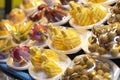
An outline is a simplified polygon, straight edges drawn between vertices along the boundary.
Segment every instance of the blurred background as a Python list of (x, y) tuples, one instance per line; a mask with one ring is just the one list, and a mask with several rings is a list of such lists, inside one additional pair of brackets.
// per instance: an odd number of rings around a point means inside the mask
[(20, 3), (21, 5), (22, 0), (0, 0), (0, 19), (5, 18), (7, 18), (7, 14), (9, 13), (12, 8), (19, 7)]

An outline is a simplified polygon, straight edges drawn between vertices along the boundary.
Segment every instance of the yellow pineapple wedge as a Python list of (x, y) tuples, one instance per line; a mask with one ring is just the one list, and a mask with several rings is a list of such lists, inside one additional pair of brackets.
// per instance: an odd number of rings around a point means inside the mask
[(64, 44), (64, 38), (61, 32), (60, 27), (54, 25), (50, 23), (48, 29), (49, 36), (52, 41), (52, 45), (57, 49), (61, 50), (66, 49), (65, 45)]
[(74, 17), (74, 20), (77, 21), (76, 18), (77, 17), (76, 13), (78, 13), (77, 7), (84, 7), (82, 5), (76, 4), (75, 5), (74, 1), (70, 1), (69, 5), (70, 7), (70, 8), (69, 12), (72, 17)]
[(43, 52), (49, 59), (56, 60), (54, 61), (59, 62), (59, 58), (57, 54), (52, 50), (48, 49), (43, 49)]
[(42, 56), (40, 52), (38, 51), (37, 47), (31, 47), (30, 50), (30, 55), (31, 53), (30, 60), (31, 62), (34, 67), (34, 70), (37, 71), (41, 70), (41, 66), (42, 62), (41, 57)]
[(62, 32), (64, 36), (64, 43), (67, 49), (69, 50), (74, 48), (79, 45), (80, 45), (81, 41), (79, 36), (77, 32), (72, 29), (67, 29)]
[(59, 66), (58, 63), (59, 65), (59, 58), (55, 52), (51, 50), (47, 49), (39, 49), (36, 47), (32, 47), (30, 48), (30, 52), (31, 54), (30, 59), (35, 71), (37, 71), (37, 72), (42, 70), (43, 71), (45, 72), (48, 77), (53, 77), (59, 74), (62, 70)]
[(50, 58), (45, 55), (43, 55), (41, 56), (47, 60), (43, 63), (41, 67), (42, 67), (42, 70), (46, 73), (49, 78), (53, 77), (57, 75), (62, 72), (62, 70), (60, 66), (59, 67), (58, 62), (57, 64), (55, 60), (48, 59)]
[(104, 18), (107, 14), (107, 10), (101, 5), (99, 4), (95, 4), (91, 3), (90, 6), (90, 11), (91, 9), (93, 16), (94, 14), (94, 20), (97, 22)]

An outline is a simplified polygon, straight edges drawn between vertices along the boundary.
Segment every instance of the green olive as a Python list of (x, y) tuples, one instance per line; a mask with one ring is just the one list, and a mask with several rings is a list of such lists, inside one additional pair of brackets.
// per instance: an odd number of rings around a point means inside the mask
[(119, 54), (119, 50), (117, 49), (112, 48), (111, 50), (110, 48), (110, 54), (115, 57), (116, 56)]
[(73, 61), (75, 64), (79, 64), (80, 62), (80, 58), (79, 57), (75, 57)]
[(100, 46), (96, 43), (92, 44), (87, 48), (92, 52), (95, 52), (97, 47)]
[(111, 40), (115, 39), (114, 38), (117, 34), (116, 33), (111, 31), (111, 32), (108, 33), (108, 38)]
[(99, 43), (104, 43), (109, 41), (108, 36), (103, 34), (101, 35), (100, 35), (98, 39), (99, 41)]
[(107, 73), (104, 73), (103, 77), (104, 75), (104, 78), (112, 79), (110, 78), (112, 77), (110, 73), (106, 72)]
[(100, 70), (97, 71), (97, 74), (102, 75), (104, 74), (104, 71), (100, 69)]
[(101, 55), (105, 54), (106, 53), (106, 49), (103, 47), (98, 47), (96, 51)]
[(72, 67), (68, 67), (66, 71), (66, 75), (72, 75), (74, 73), (74, 69)]
[(80, 80), (89, 80), (89, 77), (86, 75), (81, 75)]
[(104, 78), (100, 75), (95, 75), (92, 80), (102, 80)]
[(96, 37), (92, 36), (90, 38), (89, 36), (88, 42), (89, 40), (90, 44), (96, 43), (97, 41)]
[(80, 65), (75, 65), (74, 67), (74, 71), (77, 72), (82, 71), (83, 67)]
[(93, 62), (89, 60), (88, 60), (86, 64), (87, 64), (88, 68), (91, 68), (93, 66)]
[(120, 14), (116, 14), (115, 16), (118, 22), (120, 22)]
[(102, 69), (102, 67), (101, 63), (96, 63), (97, 67), (96, 65), (97, 70)]
[(80, 61), (80, 65), (85, 65), (86, 64), (83, 58), (81, 58)]

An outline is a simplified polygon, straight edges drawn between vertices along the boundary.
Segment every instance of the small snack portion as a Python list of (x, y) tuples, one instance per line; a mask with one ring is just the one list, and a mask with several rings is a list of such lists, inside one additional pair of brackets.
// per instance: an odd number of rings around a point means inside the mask
[(25, 14), (23, 10), (22, 9), (14, 8), (14, 10), (13, 8), (9, 14), (9, 20), (13, 22), (15, 24), (23, 22), (25, 19)]
[(26, 63), (28, 63), (30, 59), (29, 60), (30, 56), (30, 50), (28, 46), (20, 45), (18, 46), (14, 46), (16, 47), (12, 48), (11, 53), (10, 52), (12, 59), (13, 57), (13, 65), (17, 67), (22, 67), (26, 65), (28, 64)]
[(25, 65), (29, 62), (30, 52), (29, 47), (27, 46), (22, 46), (24, 45), (20, 46), (22, 45), (14, 47), (11, 51), (11, 56), (13, 59), (13, 65), (17, 67), (21, 67)]
[(41, 71), (45, 72), (45, 73), (47, 76), (47, 78), (51, 78), (56, 76), (62, 72), (62, 69), (60, 68), (59, 61), (59, 56), (53, 51), (49, 49), (40, 49), (36, 47), (31, 47), (30, 51), (31, 55), (30, 59), (31, 61), (35, 71), (37, 72)]
[(112, 76), (111, 73), (112, 69), (111, 71), (111, 66), (106, 62), (100, 61), (102, 60), (97, 59), (97, 57), (92, 56), (87, 54), (87, 55), (78, 56), (74, 58), (73, 63), (73, 65), (69, 66), (64, 73), (62, 77), (62, 80), (111, 80)]
[(34, 41), (35, 40), (39, 42), (40, 43), (44, 43), (46, 41), (47, 37), (47, 30), (46, 26), (43, 25), (39, 23), (37, 24), (35, 24), (31, 30), (30, 33), (30, 38)]
[(86, 0), (86, 1), (95, 3), (99, 3), (107, 1), (108, 0)]
[(32, 27), (33, 23), (32, 21), (29, 21), (25, 23), (23, 22), (20, 24), (15, 25), (11, 28), (11, 32), (12, 38), (15, 43), (21, 43), (23, 41), (28, 40), (29, 36), (28, 35)]
[(45, 16), (48, 20), (48, 22), (54, 22), (52, 23), (58, 22), (62, 20), (63, 20), (64, 17), (67, 16), (67, 13), (64, 9), (60, 8), (57, 7), (52, 9), (53, 8), (47, 7), (45, 9)]
[(70, 1), (78, 2), (80, 0), (60, 0), (61, 4), (64, 5), (68, 5)]
[(112, 14), (108, 21), (110, 22), (108, 23), (111, 23), (120, 22), (120, 0), (118, 0), (118, 2), (114, 5), (116, 6), (114, 6), (110, 9)]
[(48, 28), (48, 32), (52, 43), (53, 47), (59, 50), (69, 50), (74, 48), (78, 46), (79, 44), (80, 46), (81, 41), (79, 35), (74, 29), (70, 28), (61, 27), (61, 28), (58, 26), (52, 25), (54, 24), (49, 24)]
[(8, 36), (9, 34), (9, 29), (8, 31), (9, 28), (12, 24), (12, 22), (8, 20), (1, 20), (0, 23), (0, 37), (4, 36)]
[(83, 4), (78, 4), (72, 1), (70, 3), (70, 12), (69, 10), (71, 17), (72, 15), (72, 18), (75, 24), (77, 24), (81, 26), (86, 26), (94, 24), (100, 21), (107, 15), (107, 11), (102, 5), (98, 4), (91, 3), (86, 6), (82, 5)]
[[(58, 22), (62, 20), (63, 20), (63, 18), (67, 16), (67, 12), (68, 13), (66, 9), (64, 8), (59, 4), (58, 4), (54, 7), (53, 8), (48, 6), (44, 4), (42, 4), (38, 6), (38, 11), (35, 12), (29, 16), (29, 19), (33, 21), (40, 21), (40, 19), (42, 23), (43, 21), (46, 22), (46, 23), (49, 22), (54, 22), (52, 23)], [(43, 20), (43, 19), (44, 19), (45, 20)]]
[(89, 51), (94, 52), (98, 52), (94, 54), (97, 54), (95, 55), (101, 56), (105, 54), (108, 54), (114, 57), (117, 57), (119, 55), (120, 47), (120, 36), (119, 38), (120, 32), (120, 23), (115, 23), (113, 24), (101, 26), (97, 27), (99, 26), (93, 28), (92, 31), (94, 35), (89, 38), (89, 42), (90, 42), (89, 48), (88, 46)]
[(14, 45), (13, 46), (12, 42), (10, 38), (3, 38), (1, 39), (0, 40), (0, 60), (3, 60), (8, 58), (9, 56), (9, 51)]

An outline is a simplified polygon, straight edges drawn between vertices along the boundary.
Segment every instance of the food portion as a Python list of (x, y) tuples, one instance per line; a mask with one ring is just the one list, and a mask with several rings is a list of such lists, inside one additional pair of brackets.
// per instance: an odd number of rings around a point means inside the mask
[(93, 28), (92, 31), (94, 35), (89, 38), (89, 40), (90, 44), (88, 48), (89, 50), (89, 51), (93, 52), (97, 52), (98, 53), (94, 53), (99, 56), (101, 56), (107, 54), (112, 55), (110, 56), (117, 57), (119, 55), (120, 47), (120, 36), (119, 38), (120, 32), (120, 23), (116, 23), (114, 24), (101, 26), (97, 27), (99, 26)]
[(49, 36), (52, 43), (53, 47), (59, 50), (69, 50), (74, 48), (81, 44), (80, 36), (79, 35), (75, 30), (71, 28), (67, 28), (63, 27), (60, 28), (60, 26), (56, 26), (52, 24), (49, 24), (48, 29)]
[[(55, 6), (56, 7), (52, 7), (54, 8), (48, 6), (44, 4), (42, 4), (38, 6), (38, 11), (35, 12), (28, 17), (30, 20), (35, 21), (40, 21), (40, 19), (42, 23), (43, 21), (47, 23), (48, 22), (54, 22), (52, 23), (58, 22), (62, 20), (63, 20), (63, 18), (67, 16), (67, 12), (68, 13), (66, 9), (62, 7), (61, 6), (60, 4)], [(44, 21), (43, 19), (44, 17)]]
[(9, 29), (8, 31), (9, 28), (12, 24), (12, 22), (8, 20), (1, 20), (0, 23), (0, 37), (4, 36), (8, 36), (9, 34)]
[(80, 0), (60, 0), (61, 4), (64, 5), (68, 5), (70, 1), (78, 2)]
[(44, 43), (47, 39), (47, 30), (46, 26), (43, 25), (39, 23), (37, 24), (35, 24), (31, 30), (30, 33), (30, 37), (34, 42), (34, 40), (39, 42), (40, 43)]
[(120, 0), (118, 0), (118, 2), (114, 5), (116, 6), (113, 6), (110, 10), (112, 14), (108, 21), (110, 23), (120, 22)]
[(9, 20), (13, 22), (15, 24), (17, 24), (23, 22), (25, 19), (25, 14), (23, 10), (22, 9), (14, 8), (14, 10), (13, 8), (9, 14)]
[(27, 21), (29, 22), (24, 23), (26, 22), (22, 22), (21, 24), (14, 25), (10, 30), (12, 37), (13, 41), (16, 43), (20, 43), (28, 39), (29, 36), (28, 35), (32, 27), (33, 23), (32, 21)]
[(10, 49), (14, 46), (10, 38), (4, 38), (0, 39), (0, 60), (3, 60), (8, 58), (9, 57), (9, 53)]
[(83, 55), (75, 57), (73, 61), (73, 65), (69, 66), (64, 73), (62, 77), (62, 80), (111, 80), (112, 77), (111, 70), (112, 72), (110, 64), (101, 60), (98, 58), (94, 56), (89, 55), (87, 54), (88, 55)]
[(108, 0), (86, 0), (86, 1), (95, 3), (99, 3), (107, 1)]
[(107, 15), (107, 11), (103, 6), (99, 4), (91, 3), (86, 6), (82, 5), (83, 4), (79, 4), (72, 2), (70, 2), (70, 11), (69, 12), (75, 24), (77, 24), (81, 26), (86, 26), (94, 24), (100, 21)]
[(35, 47), (31, 47), (30, 51), (31, 55), (30, 59), (35, 71), (37, 72), (42, 71), (47, 75), (47, 78), (51, 78), (56, 76), (62, 72), (62, 70), (59, 64), (60, 63), (59, 56), (53, 51), (49, 49), (43, 49), (42, 47), (42, 49)]
[(28, 46), (20, 45), (18, 46), (13, 47), (10, 53), (11, 56), (13, 60), (13, 65), (17, 67), (22, 67), (26, 65), (28, 64), (26, 63), (28, 63), (30, 59), (29, 60), (30, 56), (30, 50)]

